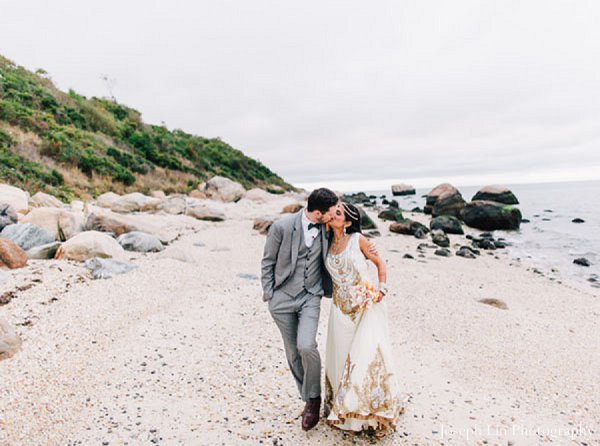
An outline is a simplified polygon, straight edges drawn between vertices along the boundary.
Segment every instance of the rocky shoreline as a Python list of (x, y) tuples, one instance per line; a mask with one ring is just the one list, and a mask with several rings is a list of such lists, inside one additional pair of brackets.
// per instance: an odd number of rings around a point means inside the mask
[[(5, 349), (0, 365), (0, 444), (209, 444), (306, 444), (307, 437), (298, 426), (301, 406), (288, 372), (279, 337), (260, 297), (260, 262), (265, 232), (273, 220), (297, 209), (306, 195), (243, 191), (219, 179), (220, 187), (203, 187), (191, 196), (138, 195), (98, 197), (94, 202), (54, 206), (44, 195), (10, 202), (22, 231), (13, 230), (3, 263), (21, 267), (0, 270), (0, 350)], [(591, 391), (600, 362), (596, 328), (600, 302), (597, 289), (586, 290), (539, 275), (527, 263), (511, 260), (493, 232), (469, 228), (455, 216), (431, 215), (393, 205), (363, 204), (369, 233), (388, 264), (390, 295), (390, 326), (407, 408), (398, 433), (379, 442), (384, 445), (483, 442), (490, 444), (560, 442), (560, 438), (544, 433), (527, 436), (514, 427), (567, 427), (582, 424), (594, 432), (581, 433), (578, 444), (592, 444), (599, 431), (598, 396)], [(371, 439), (335, 432), (323, 424), (310, 433), (308, 440), (326, 444), (370, 444)], [(324, 299), (318, 339), (322, 351), (330, 302)], [(495, 436), (487, 427), (508, 430)], [(59, 243), (52, 257), (50, 248), (37, 249)], [(12, 196), (0, 194), (0, 203)]]

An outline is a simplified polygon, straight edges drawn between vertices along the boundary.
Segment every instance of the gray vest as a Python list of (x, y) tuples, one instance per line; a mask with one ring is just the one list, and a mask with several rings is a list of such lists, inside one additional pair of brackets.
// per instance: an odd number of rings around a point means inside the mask
[(306, 290), (311, 294), (323, 296), (324, 292), (322, 286), (322, 242), (320, 232), (309, 249), (305, 244), (304, 231), (300, 228), (300, 248), (299, 246), (297, 261), (295, 270), (280, 288), (283, 291), (290, 296), (294, 297)]

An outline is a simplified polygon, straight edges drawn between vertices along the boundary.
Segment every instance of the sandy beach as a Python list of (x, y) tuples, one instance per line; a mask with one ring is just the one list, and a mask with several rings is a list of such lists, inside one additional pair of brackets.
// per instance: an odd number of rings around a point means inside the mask
[[(398, 433), (381, 440), (340, 432), (322, 423), (306, 434), (300, 428), (301, 401), (287, 366), (280, 336), (261, 297), (260, 264), (265, 237), (252, 229), (254, 218), (277, 214), (294, 199), (283, 197), (262, 205), (246, 200), (225, 205), (225, 222), (204, 222), (185, 216), (165, 216), (165, 222), (178, 235), (162, 253), (126, 253), (140, 268), (110, 279), (94, 280), (80, 262), (58, 260), (30, 260), (28, 266), (11, 272), (1, 284), (2, 292), (17, 291), (9, 303), (0, 307), (0, 317), (14, 326), (23, 340), (22, 350), (0, 363), (0, 445), (244, 445), (348, 444), (415, 445), (466, 444), (471, 445), (600, 444), (600, 337), (597, 332), (600, 315), (600, 290), (542, 276), (523, 262), (512, 260), (504, 250), (483, 253), (476, 259), (438, 257), (429, 248), (421, 258), (416, 250), (417, 244), (430, 241), (388, 232), (389, 223), (375, 219), (382, 235), (373, 240), (388, 263), (390, 327), (399, 378), (406, 402)], [(322, 358), (331, 299), (323, 299), (318, 340)], [(483, 298), (501, 299), (507, 306), (507, 310), (479, 302)], [(466, 237), (450, 234), (451, 249), (464, 244)], [(427, 223), (426, 215), (406, 213), (410, 218)]]

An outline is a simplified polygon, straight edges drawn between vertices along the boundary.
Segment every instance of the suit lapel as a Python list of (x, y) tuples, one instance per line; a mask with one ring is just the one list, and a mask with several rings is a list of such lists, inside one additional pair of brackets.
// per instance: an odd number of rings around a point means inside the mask
[(301, 231), (303, 231), (301, 222), (302, 216), (302, 212), (304, 212), (304, 207), (298, 212), (294, 222), (292, 236), (291, 256), (291, 260), (292, 270), (294, 270), (297, 262), (298, 253), (300, 244), (302, 237)]

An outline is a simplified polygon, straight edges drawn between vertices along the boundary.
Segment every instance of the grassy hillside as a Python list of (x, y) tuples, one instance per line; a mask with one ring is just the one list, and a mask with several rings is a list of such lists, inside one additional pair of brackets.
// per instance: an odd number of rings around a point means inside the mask
[(291, 190), (291, 186), (261, 163), (247, 156), (220, 140), (191, 135), (180, 130), (171, 131), (163, 126), (144, 124), (138, 111), (106, 99), (84, 97), (73, 91), (66, 93), (59, 91), (41, 70), (33, 73), (0, 56), (0, 180), (32, 192), (43, 190), (68, 201), (75, 197), (88, 198), (110, 190), (118, 192), (161, 190), (168, 192), (186, 192), (196, 187), (198, 183), (214, 175), (222, 175), (238, 181), (246, 187), (259, 186), (268, 188), (276, 185)]

